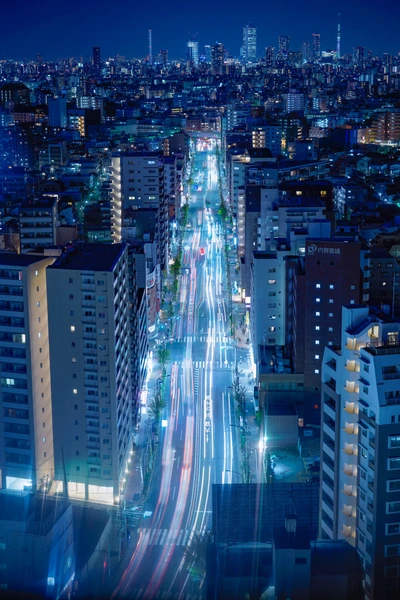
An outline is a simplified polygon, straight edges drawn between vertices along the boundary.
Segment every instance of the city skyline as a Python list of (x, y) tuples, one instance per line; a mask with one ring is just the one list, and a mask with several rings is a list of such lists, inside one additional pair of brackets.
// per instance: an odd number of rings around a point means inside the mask
[[(156, 19), (154, 8), (142, 7), (139, 15), (132, 13), (132, 19), (125, 18), (131, 9), (126, 0), (116, 0), (111, 13), (105, 1), (96, 5), (97, 12), (93, 11), (90, 3), (81, 7), (81, 18), (77, 21), (68, 4), (61, 2), (55, 8), (49, 0), (43, 0), (41, 12), (36, 12), (28, 6), (17, 18), (16, 9), (12, 6), (4, 6), (2, 17), (4, 33), (0, 42), (0, 59), (33, 59), (39, 52), (46, 61), (68, 56), (90, 56), (92, 46), (101, 45), (102, 57), (119, 54), (131, 58), (144, 58), (148, 53), (148, 28), (153, 30), (153, 56), (157, 55), (162, 48), (168, 49), (170, 59), (184, 58), (190, 31), (198, 31), (199, 53), (203, 54), (205, 45), (220, 41), (231, 55), (239, 56), (243, 27), (251, 21), (257, 29), (258, 56), (262, 56), (264, 47), (277, 45), (278, 35), (289, 35), (291, 48), (298, 51), (303, 41), (310, 41), (313, 33), (321, 33), (321, 50), (336, 49), (337, 15), (341, 13), (342, 54), (351, 53), (356, 46), (363, 46), (376, 54), (397, 54), (396, 17), (400, 17), (400, 8), (391, 6), (385, 1), (379, 5), (379, 11), (366, 11), (359, 0), (350, 6), (341, 1), (330, 7), (328, 12), (314, 0), (307, 0), (301, 11), (292, 0), (285, 5), (285, 10), (272, 8), (265, 16), (260, 11), (262, 5), (254, 5), (253, 13), (248, 16), (244, 10), (229, 14), (229, 29), (221, 26), (229, 6), (222, 2), (217, 7), (210, 3), (203, 4), (201, 12), (194, 15), (182, 13), (182, 8), (179, 3), (173, 2), (165, 6), (160, 2), (156, 4)], [(67, 36), (60, 36), (60, 26), (72, 32)], [(14, 35), (16, 28), (19, 35)], [(31, 35), (33, 28), (36, 35)]]

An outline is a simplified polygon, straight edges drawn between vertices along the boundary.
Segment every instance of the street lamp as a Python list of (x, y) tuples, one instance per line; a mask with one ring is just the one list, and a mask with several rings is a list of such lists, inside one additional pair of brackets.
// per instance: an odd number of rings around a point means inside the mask
[(239, 475), (242, 478), (243, 482), (244, 483), (245, 483), (245, 479), (243, 475), (239, 472), (234, 470), (226, 469), (224, 470), (227, 472), (228, 472)]

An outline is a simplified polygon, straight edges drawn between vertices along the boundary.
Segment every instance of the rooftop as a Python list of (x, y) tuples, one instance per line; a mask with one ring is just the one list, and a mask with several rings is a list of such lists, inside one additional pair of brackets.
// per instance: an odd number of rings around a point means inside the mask
[(35, 256), (24, 254), (17, 254), (6, 252), (0, 252), (0, 267), (27, 267), (40, 261), (43, 260), (43, 256)]
[(78, 244), (80, 245), (68, 248), (49, 268), (54, 269), (76, 270), (95, 271), (112, 271), (116, 263), (122, 254), (126, 246), (123, 244)]

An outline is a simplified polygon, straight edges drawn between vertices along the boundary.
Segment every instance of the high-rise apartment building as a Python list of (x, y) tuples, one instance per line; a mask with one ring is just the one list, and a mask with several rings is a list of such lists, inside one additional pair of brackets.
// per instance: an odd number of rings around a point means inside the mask
[(110, 504), (116, 503), (124, 490), (125, 474), (132, 448), (132, 411), (130, 306), (128, 250), (125, 245), (85, 244), (64, 253), (47, 271), (47, 281), (52, 404), (53, 417), (55, 480), (61, 488), (64, 481), (68, 481), (68, 495), (72, 498)]
[(61, 97), (57, 98), (48, 98), (48, 122), (51, 127), (55, 127), (66, 128), (68, 123), (67, 116), (67, 101), (65, 97)]
[(44, 489), (53, 480), (54, 472), (52, 415), (47, 310), (46, 267), (54, 262), (54, 258), (2, 253), (0, 257), (0, 365), (1, 373), (0, 392), (1, 400), (0, 431), (0, 484), (2, 488), (18, 490)]
[(211, 46), (211, 64), (212, 70), (214, 74), (222, 74), (222, 72), (224, 61), (224, 47), (222, 43), (217, 43)]
[(399, 558), (400, 552), (400, 322), (379, 310), (362, 306), (343, 306), (341, 343), (337, 349), (325, 348), (322, 369), (322, 428), (323, 434), (321, 458), (322, 468), (321, 497), (321, 537), (333, 539), (344, 539), (357, 548), (363, 564), (365, 598), (373, 600), (397, 597), (400, 584)]
[(320, 34), (316, 33), (312, 33), (313, 43), (313, 59), (316, 61), (320, 59), (321, 57), (321, 43)]
[[(112, 234), (115, 242), (121, 242), (124, 213), (130, 209), (137, 211), (142, 209), (154, 211), (157, 251), (157, 261), (162, 271), (166, 267), (168, 254), (168, 204), (164, 189), (164, 165), (162, 156), (158, 153), (143, 153), (134, 152), (122, 155), (118, 154), (112, 157)], [(140, 226), (139, 216), (136, 220)]]
[(194, 66), (198, 66), (199, 61), (198, 42), (193, 40), (191, 40), (187, 42), (187, 61), (193, 64)]
[(93, 57), (92, 61), (93, 67), (95, 71), (97, 74), (100, 73), (100, 47), (98, 46), (94, 46), (93, 49)]
[(400, 112), (390, 112), (386, 111), (375, 115), (374, 115), (371, 134), (371, 141), (379, 143), (383, 142), (396, 143), (400, 142)]
[(242, 57), (244, 63), (252, 62), (252, 63), (256, 62), (257, 58), (257, 28), (250, 24), (243, 27), (243, 43), (242, 50), (243, 52)]
[(20, 206), (19, 212), (20, 250), (22, 254), (39, 247), (51, 246), (56, 244), (57, 204), (57, 197), (47, 196), (33, 202), (26, 201)]

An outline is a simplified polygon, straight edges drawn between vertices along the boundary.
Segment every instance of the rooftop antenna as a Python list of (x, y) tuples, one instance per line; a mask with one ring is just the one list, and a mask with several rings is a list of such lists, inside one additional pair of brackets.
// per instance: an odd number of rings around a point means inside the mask
[(152, 49), (152, 31), (150, 28), (148, 31), (148, 38), (149, 56), (149, 64), (151, 65), (153, 64)]

